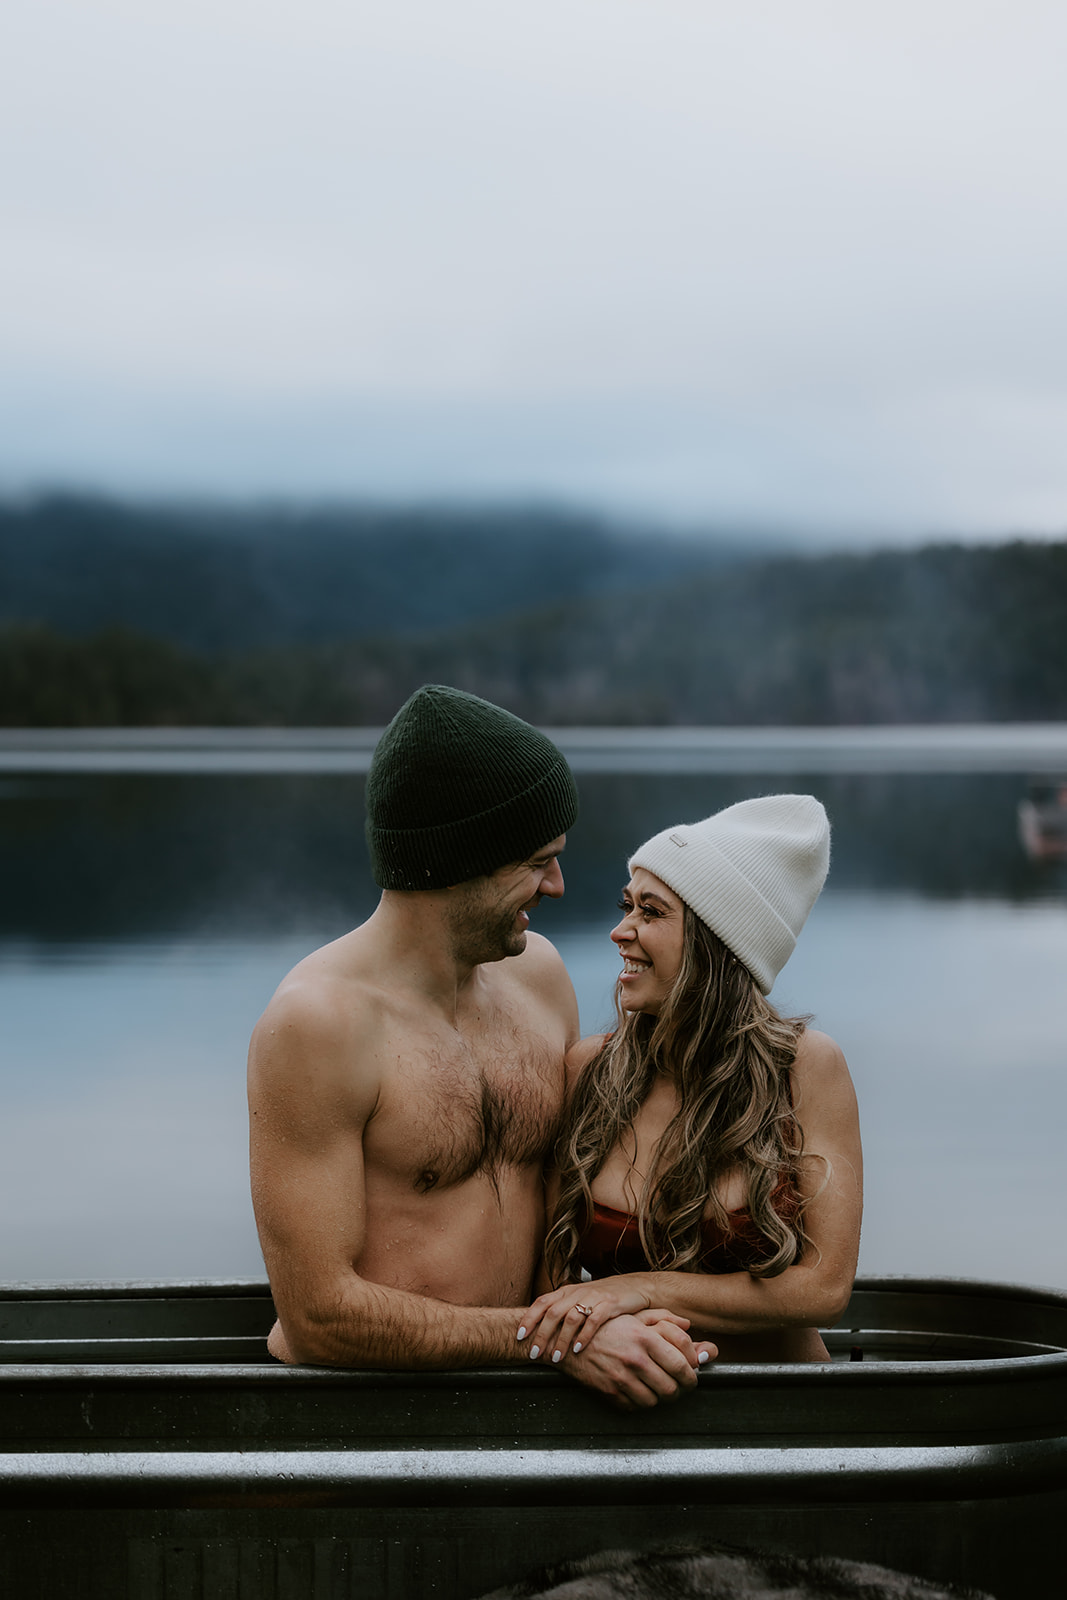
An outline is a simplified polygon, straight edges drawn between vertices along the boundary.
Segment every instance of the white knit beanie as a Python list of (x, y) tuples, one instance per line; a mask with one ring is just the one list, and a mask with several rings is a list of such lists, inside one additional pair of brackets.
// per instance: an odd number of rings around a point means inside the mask
[(666, 883), (748, 968), (765, 995), (792, 952), (801, 929), (824, 884), (829, 864), (829, 824), (823, 805), (812, 796), (785, 794), (744, 800), (698, 823), (677, 825), (656, 835), (634, 853), (628, 868), (642, 867)]

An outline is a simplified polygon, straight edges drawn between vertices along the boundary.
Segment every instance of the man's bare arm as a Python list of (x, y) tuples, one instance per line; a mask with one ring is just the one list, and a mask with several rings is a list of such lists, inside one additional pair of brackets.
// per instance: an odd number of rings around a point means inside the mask
[(341, 1026), (318, 989), (309, 994), (298, 983), (277, 995), (254, 1033), (248, 1061), (252, 1194), (260, 1237), (283, 1337), (272, 1345), (285, 1359), (316, 1364), (436, 1368), (501, 1363), (513, 1358), (512, 1310), (458, 1306), (368, 1281), (355, 1270), (366, 1239), (363, 1136), (378, 1095), (371, 1020), (365, 1031), (370, 1048), (353, 1062), (347, 1026)]

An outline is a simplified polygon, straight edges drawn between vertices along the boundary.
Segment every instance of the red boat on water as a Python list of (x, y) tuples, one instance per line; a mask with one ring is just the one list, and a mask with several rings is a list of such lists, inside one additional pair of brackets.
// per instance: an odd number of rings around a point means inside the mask
[(1018, 819), (1020, 839), (1028, 856), (1037, 861), (1067, 859), (1067, 777), (1032, 781), (1027, 794), (1018, 804)]

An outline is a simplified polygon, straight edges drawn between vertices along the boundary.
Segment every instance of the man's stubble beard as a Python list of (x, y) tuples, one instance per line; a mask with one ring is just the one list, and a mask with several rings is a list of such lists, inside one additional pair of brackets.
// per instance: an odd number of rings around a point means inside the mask
[(465, 890), (452, 909), (450, 918), (454, 948), (457, 958), (472, 966), (509, 958), (523, 953), (527, 943), (526, 930), (516, 926), (521, 907), (502, 912), (483, 889), (473, 887)]

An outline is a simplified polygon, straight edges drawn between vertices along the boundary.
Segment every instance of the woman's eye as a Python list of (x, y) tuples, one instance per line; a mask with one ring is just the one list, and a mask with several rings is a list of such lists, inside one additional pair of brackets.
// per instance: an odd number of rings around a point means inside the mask
[(621, 898), (616, 902), (618, 909), (627, 914), (632, 910), (632, 903), (624, 899)]

